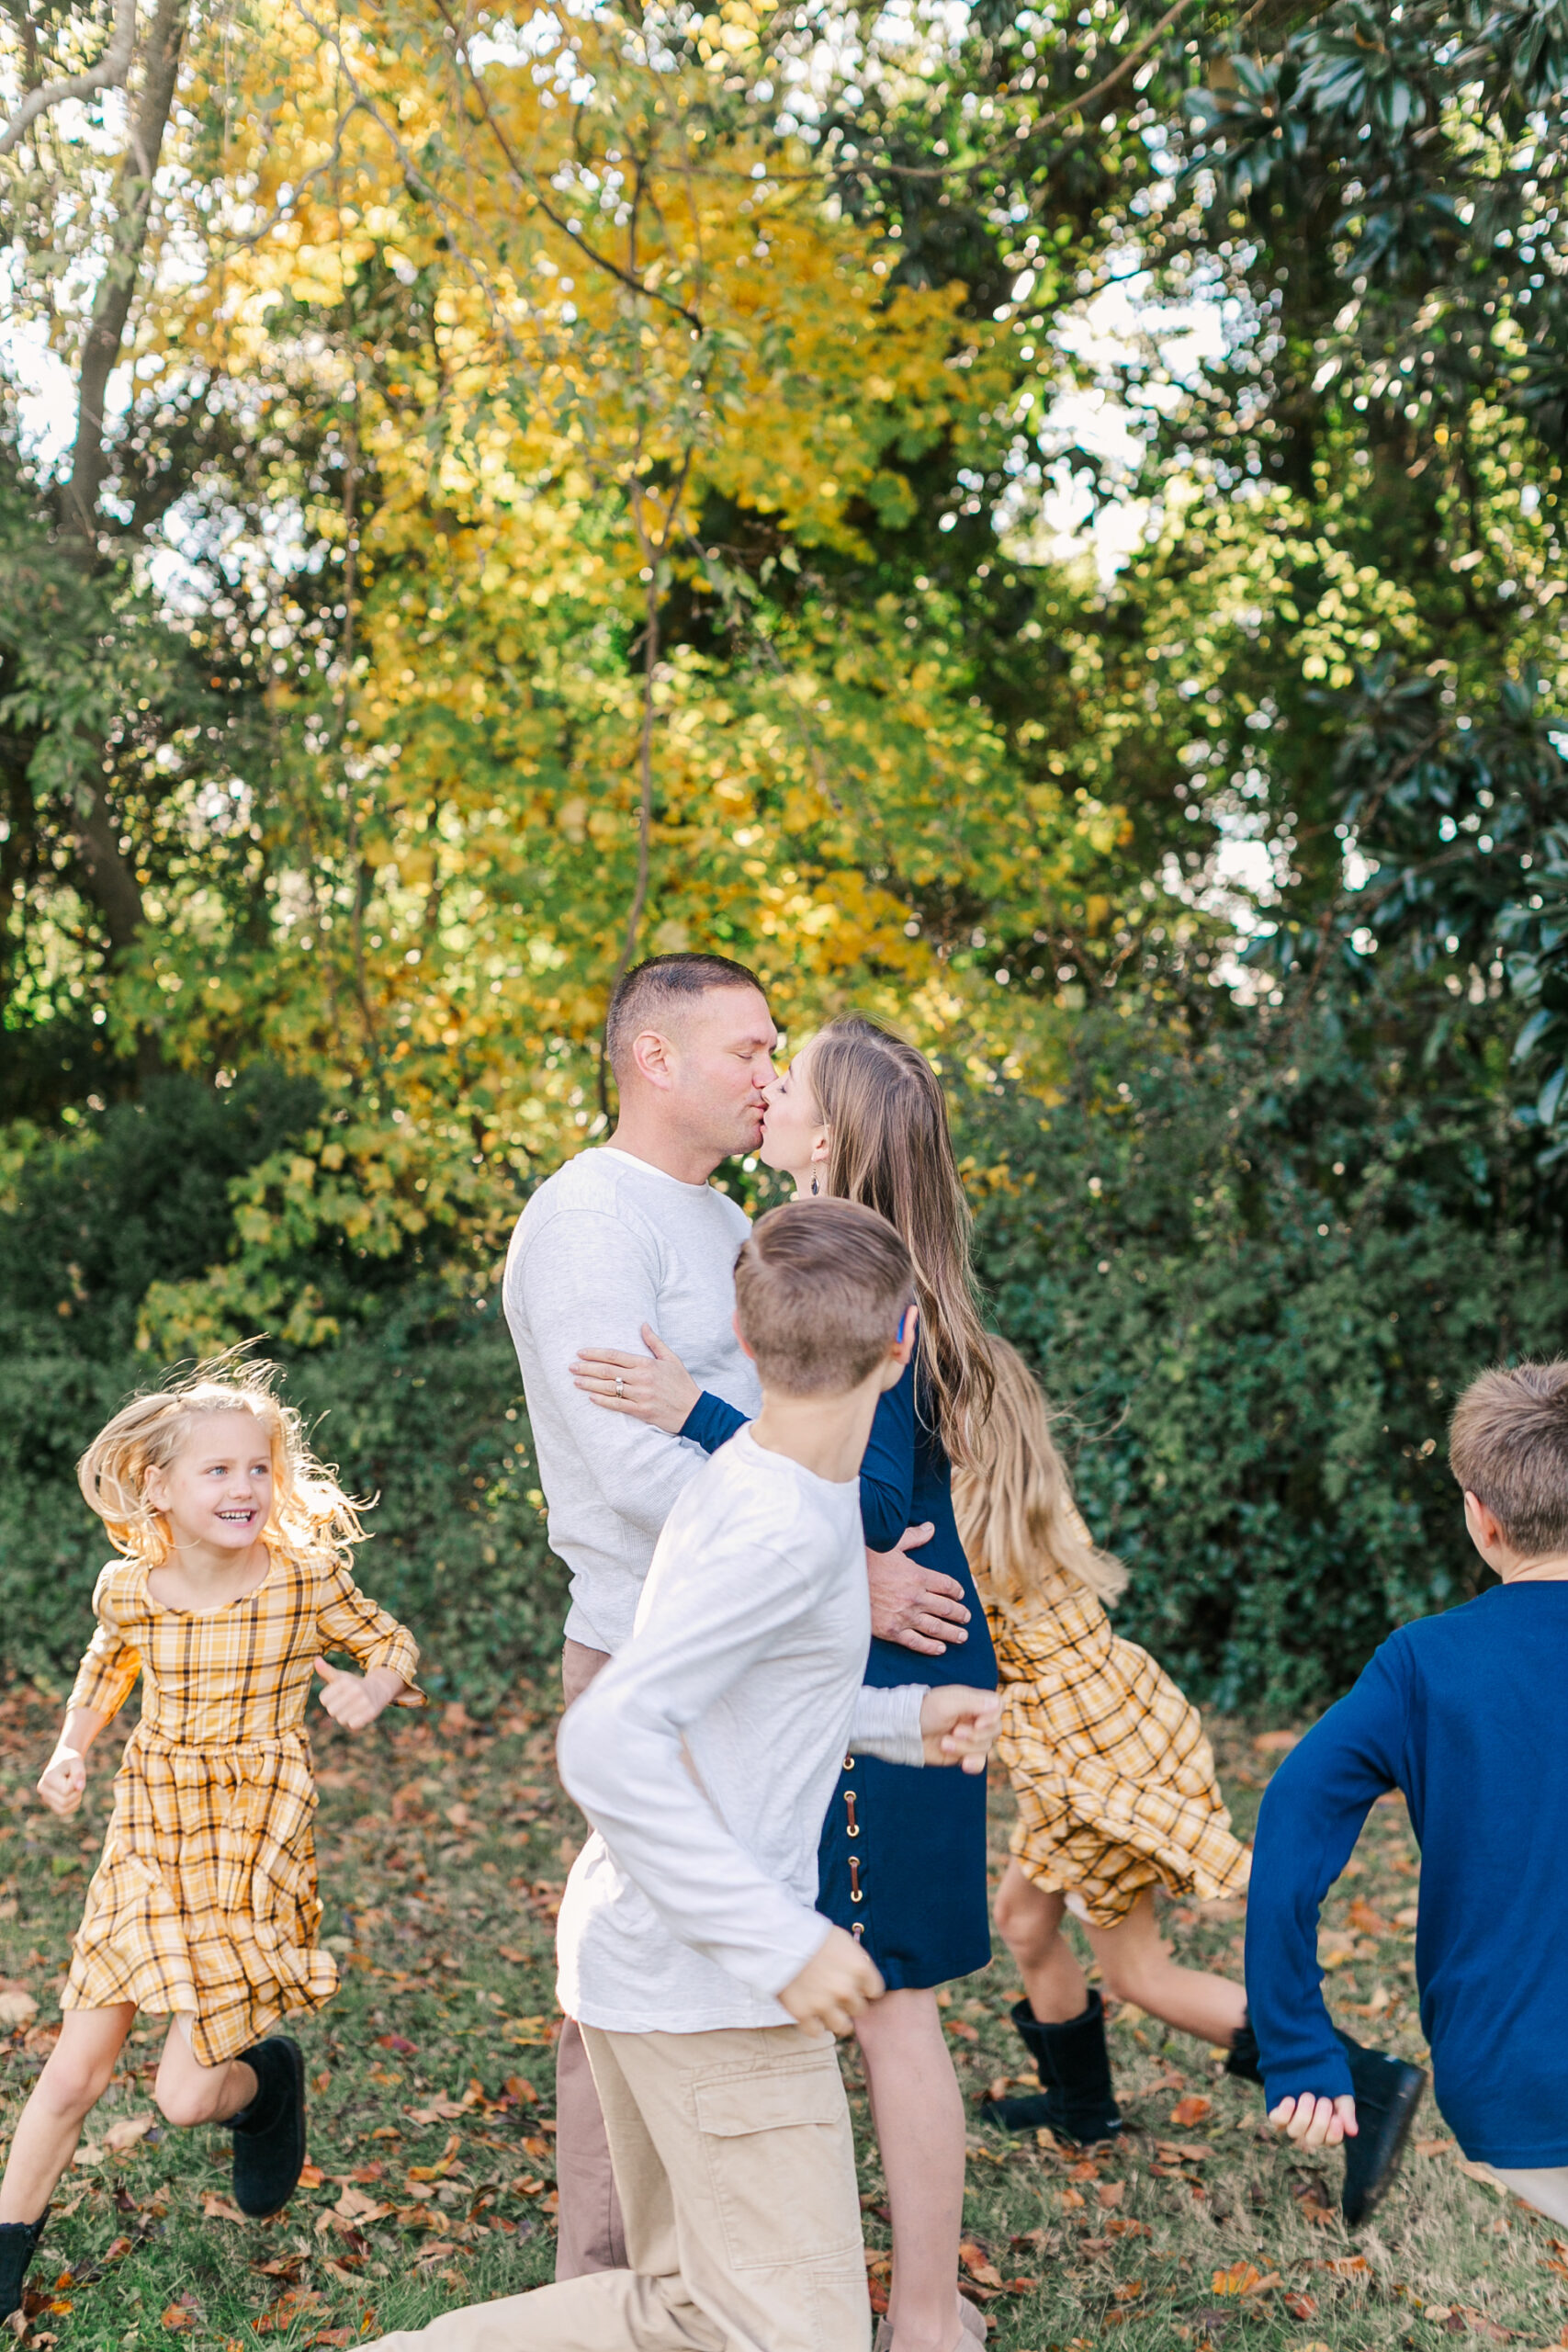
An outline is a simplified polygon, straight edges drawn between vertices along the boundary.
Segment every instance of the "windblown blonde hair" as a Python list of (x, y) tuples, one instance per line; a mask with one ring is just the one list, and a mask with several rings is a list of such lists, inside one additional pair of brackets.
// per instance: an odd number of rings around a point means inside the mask
[(864, 1015), (853, 1014), (831, 1022), (814, 1038), (807, 1077), (829, 1136), (828, 1193), (874, 1208), (891, 1224), (909, 1250), (919, 1317), (920, 1363), (942, 1445), (953, 1464), (969, 1460), (991, 1396), (989, 1345), (978, 1315), (969, 1244), (970, 1213), (956, 1164), (942, 1087), (929, 1062), (913, 1046)]
[(993, 1337), (989, 1342), (996, 1385), (974, 1456), (954, 1476), (953, 1496), (960, 1539), (982, 1595), (1005, 1618), (1049, 1604), (1053, 1582), (1066, 1577), (1108, 1605), (1124, 1589), (1128, 1573), (1120, 1559), (1096, 1546), (1075, 1504), (1068, 1473), (1052, 1436), (1050, 1408), (1022, 1357), (1008, 1342)]
[(244, 1412), (254, 1419), (267, 1445), (274, 1477), (273, 1506), (261, 1535), (269, 1545), (293, 1554), (333, 1553), (346, 1561), (350, 1546), (366, 1539), (355, 1505), (343, 1490), (334, 1469), (318, 1462), (309, 1443), (300, 1414), (276, 1395), (276, 1368), (235, 1350), (197, 1365), (191, 1373), (156, 1391), (139, 1395), (123, 1406), (88, 1448), (76, 1466), (79, 1484), (87, 1505), (102, 1520), (117, 1550), (152, 1567), (161, 1564), (173, 1549), (165, 1515), (153, 1509), (146, 1495), (149, 1474), (166, 1469), (185, 1447), (197, 1417), (214, 1412)]

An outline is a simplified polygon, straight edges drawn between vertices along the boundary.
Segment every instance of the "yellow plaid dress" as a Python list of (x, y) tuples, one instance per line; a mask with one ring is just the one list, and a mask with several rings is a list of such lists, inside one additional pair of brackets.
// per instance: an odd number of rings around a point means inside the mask
[(69, 1702), (112, 1717), (142, 1675), (142, 1713), (117, 1774), (111, 1822), (77, 1935), (62, 2007), (97, 2007), (121, 2003), (186, 2017), (196, 2058), (213, 2066), (250, 2047), (288, 2012), (320, 2007), (337, 1988), (336, 1962), (317, 1944), (320, 1918), (311, 1821), (317, 1803), (304, 1715), (317, 1655), (345, 1649), (362, 1668), (390, 1667), (412, 1684), (419, 1656), (410, 1633), (358, 1590), (347, 1567), (329, 1553), (299, 1558), (276, 1550), (265, 1581), (248, 1596), (203, 1613), (171, 1610), (151, 1596), (145, 1565), (119, 1558), (102, 1570), (93, 1598), (97, 1624)]
[(1232, 1833), (1199, 1714), (1145, 1650), (1115, 1635), (1100, 1601), (1075, 1581), (1060, 1577), (1026, 1621), (990, 1614), (1001, 1684), (1002, 1712), (997, 1750), (1008, 1768), (1019, 1809), (1010, 1849), (1027, 1877), (1044, 1891), (1064, 1893), (1074, 1914), (1097, 1928), (1113, 1928), (1126, 1917), (1141, 1890), (1159, 1883), (1174, 1894), (1208, 1900), (1242, 1894), (1247, 1883), (1252, 1854)]

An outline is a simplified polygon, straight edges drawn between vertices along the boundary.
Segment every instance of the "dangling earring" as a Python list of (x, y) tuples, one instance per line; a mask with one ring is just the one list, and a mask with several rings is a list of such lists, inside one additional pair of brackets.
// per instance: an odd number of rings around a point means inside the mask
[(818, 1196), (819, 1193), (819, 1186), (818, 1177), (814, 1174), (811, 1181), (810, 1191), (813, 1197)]

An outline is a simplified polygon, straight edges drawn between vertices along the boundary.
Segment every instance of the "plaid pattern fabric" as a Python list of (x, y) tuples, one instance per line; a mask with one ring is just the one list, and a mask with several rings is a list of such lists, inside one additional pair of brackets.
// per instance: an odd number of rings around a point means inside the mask
[(412, 1684), (419, 1656), (409, 1632), (358, 1590), (348, 1569), (330, 1555), (298, 1559), (275, 1552), (267, 1577), (254, 1594), (209, 1612), (173, 1611), (151, 1597), (144, 1566), (118, 1559), (102, 1570), (93, 1601), (98, 1627), (82, 1663), (69, 1704), (114, 1715), (142, 1676), (142, 1713), (117, 1775), (112, 1819), (76, 1938), (62, 2007), (95, 2007), (130, 2001), (152, 2012), (185, 2014), (197, 2061), (213, 2066), (252, 2046), (288, 2011), (320, 2007), (337, 1987), (336, 1962), (316, 1942), (320, 1922), (311, 1822), (317, 1802), (304, 1719), (316, 1656), (345, 1649), (363, 1668), (389, 1666)]
[(1173, 1894), (1207, 1900), (1240, 1894), (1248, 1882), (1251, 1854), (1233, 1835), (1198, 1713), (1145, 1650), (1115, 1635), (1101, 1603), (1076, 1583), (1058, 1577), (1043, 1606), (1024, 1623), (991, 1615), (1002, 1689), (1002, 1717), (997, 1749), (1009, 1770), (1019, 1810), (1010, 1849), (1033, 1884), (1067, 1894), (1070, 1910), (1091, 1925), (1109, 1928), (1124, 1920), (1142, 1889), (1160, 1883)]

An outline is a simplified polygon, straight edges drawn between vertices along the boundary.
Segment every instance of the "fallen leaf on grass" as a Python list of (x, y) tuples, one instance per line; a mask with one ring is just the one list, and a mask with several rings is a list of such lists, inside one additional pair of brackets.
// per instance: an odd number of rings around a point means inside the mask
[(1180, 2128), (1188, 2129), (1206, 2120), (1213, 2111), (1213, 2102), (1207, 2098), (1195, 2094), (1188, 2094), (1180, 2099), (1171, 2112), (1169, 2120)]
[(354, 2186), (344, 2186), (337, 2201), (329, 2210), (331, 2216), (341, 2222), (367, 2223), (384, 2218), (391, 2210), (389, 2205), (368, 2197)]
[(1416, 2141), (1414, 2144), (1414, 2152), (1419, 2156), (1427, 2158), (1437, 2158), (1453, 2152), (1456, 2144), (1452, 2140), (1445, 2138), (1431, 2138)]
[(528, 2079), (518, 2075), (507, 2076), (503, 2086), (506, 2093), (517, 2103), (532, 2105), (538, 2103), (538, 2093)]
[(1217, 2296), (1242, 2296), (1258, 2293), (1282, 2283), (1277, 2271), (1262, 2275), (1251, 2262), (1240, 2261), (1213, 2274), (1212, 2290)]
[(411, 2167), (407, 2177), (410, 2183), (436, 2181), (447, 2176), (455, 2167), (460, 2144), (460, 2136), (455, 2132), (449, 2135), (442, 2158), (433, 2165)]
[(1100, 2183), (1096, 2189), (1097, 2203), (1103, 2209), (1112, 2209), (1119, 2206), (1123, 2200), (1126, 2184), (1123, 2180), (1111, 2183)]
[(76, 2166), (93, 2167), (102, 2164), (104, 2151), (100, 2144), (84, 2141), (76, 2148), (72, 2160)]
[(312, 2162), (308, 2161), (301, 2169), (299, 2176), (299, 2186), (312, 2188), (322, 2186), (325, 2177), (321, 2168)]
[(1305, 2291), (1288, 2294), (1284, 2299), (1284, 2308), (1291, 2316), (1300, 2321), (1306, 2321), (1316, 2315), (1318, 2308), (1316, 2300)]
[(436, 2240), (422, 2250), (416, 2258), (418, 2267), (450, 2258), (459, 2251), (457, 2245), (451, 2241)]
[(1474, 2180), (1500, 2197), (1509, 2193), (1488, 2165), (1461, 2158), (1459, 2168), (1466, 2177)]
[(1369, 2273), (1371, 2266), (1367, 2257), (1359, 2254), (1326, 2259), (1323, 2265), (1324, 2268), (1333, 2275), (1343, 2278), (1353, 2278)]
[(199, 2308), (193, 2298), (187, 2294), (178, 2299), (164, 2309), (160, 2316), (162, 2325), (172, 2332), (188, 2331), (195, 2325), (199, 2315)]
[(378, 2037), (377, 2046), (390, 2051), (402, 2057), (411, 2058), (417, 2054), (417, 2046), (404, 2037), (394, 2033), (389, 2033)]
[(981, 2284), (999, 2290), (1004, 2283), (1000, 2273), (982, 2246), (972, 2241), (964, 2241), (959, 2247), (960, 2259), (970, 2277)]
[(12, 2031), (30, 2024), (38, 2013), (39, 2004), (26, 1987), (16, 1983), (0, 1983), (0, 2030)]
[(152, 2111), (118, 2119), (104, 2133), (102, 2143), (105, 2149), (112, 2153), (118, 2154), (135, 2144), (153, 2128), (156, 2119)]
[(243, 2224), (246, 2218), (231, 2201), (216, 2191), (207, 2191), (202, 2196), (202, 2211), (205, 2218)]

